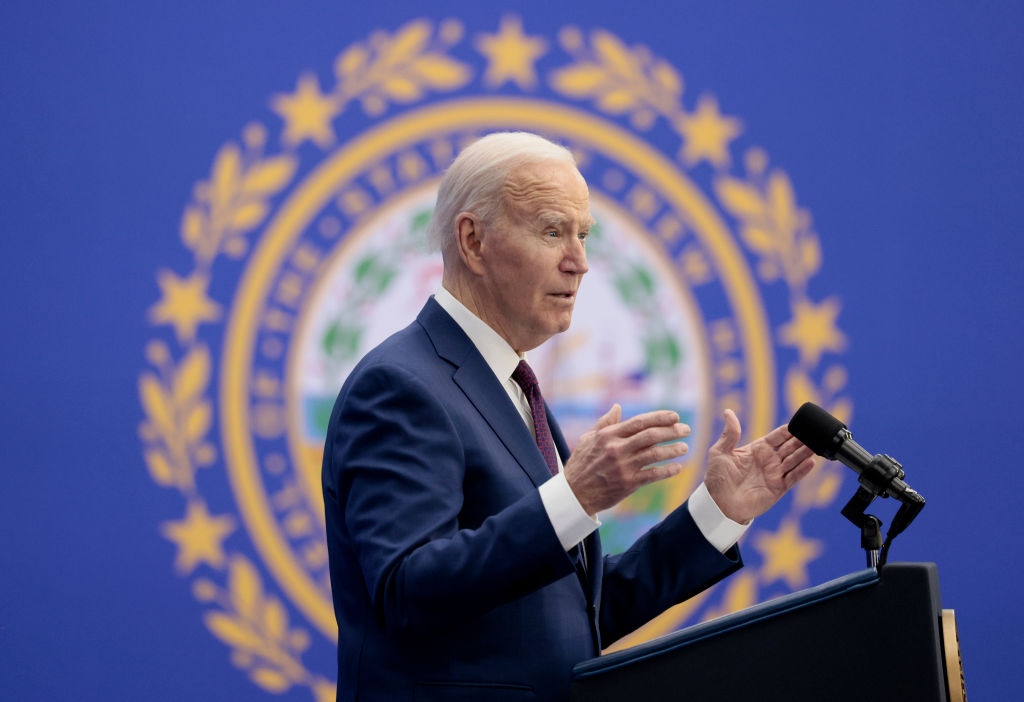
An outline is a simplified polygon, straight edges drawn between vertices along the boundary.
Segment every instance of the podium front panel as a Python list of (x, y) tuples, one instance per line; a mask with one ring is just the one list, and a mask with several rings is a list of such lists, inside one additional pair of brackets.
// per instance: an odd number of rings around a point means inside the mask
[(572, 702), (652, 702), (676, 700), (691, 702), (732, 702), (738, 700), (798, 700), (931, 702), (948, 700), (940, 632), (941, 602), (935, 564), (890, 564), (880, 574), (868, 570), (710, 622), (692, 627), (637, 647), (581, 663), (574, 668)]

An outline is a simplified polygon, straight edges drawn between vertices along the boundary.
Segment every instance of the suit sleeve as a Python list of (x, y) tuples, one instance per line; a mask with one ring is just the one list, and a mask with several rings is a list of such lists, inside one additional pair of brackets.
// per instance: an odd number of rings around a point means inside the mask
[(535, 488), (507, 498), (507, 504), (471, 529), (460, 526), (469, 459), (457, 419), (423, 380), (404, 368), (379, 364), (360, 371), (345, 388), (332, 416), (326, 445), (325, 490), (332, 492), (341, 515), (340, 523), (380, 623), (396, 636), (414, 638), (438, 633), (473, 619), (497, 606), (519, 598), (574, 571), (558, 541)]
[(599, 623), (603, 645), (608, 645), (628, 634), (671, 607), (697, 594), (742, 567), (738, 546), (734, 546), (723, 554), (710, 544), (699, 530), (685, 502), (639, 539), (625, 552), (604, 558), (604, 574), (600, 602)]

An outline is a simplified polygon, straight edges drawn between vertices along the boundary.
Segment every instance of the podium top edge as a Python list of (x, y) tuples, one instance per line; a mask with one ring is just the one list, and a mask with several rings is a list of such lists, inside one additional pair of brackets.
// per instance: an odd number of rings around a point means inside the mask
[[(573, 667), (572, 678), (576, 680), (667, 653), (710, 637), (797, 609), (834, 598), (855, 590), (874, 585), (881, 579), (875, 568), (866, 568), (816, 586), (767, 601), (744, 610), (685, 628), (631, 648), (580, 662)], [(896, 566), (914, 565), (919, 566), (924, 564), (891, 564), (883, 570)]]

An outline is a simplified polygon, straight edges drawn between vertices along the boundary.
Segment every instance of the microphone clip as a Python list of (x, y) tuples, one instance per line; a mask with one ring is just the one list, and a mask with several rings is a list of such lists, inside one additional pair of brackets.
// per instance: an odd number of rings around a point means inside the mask
[(896, 497), (898, 500), (908, 487), (903, 481), (905, 473), (900, 463), (886, 454), (879, 454), (874, 456), (859, 476), (859, 482), (874, 495), (884, 497)]
[[(858, 490), (840, 512), (861, 530), (861, 547), (867, 552), (867, 567), (880, 568), (885, 565), (893, 538), (904, 531), (924, 507), (925, 499), (904, 481), (905, 473), (900, 463), (885, 453), (874, 456), (858, 476)], [(893, 497), (901, 503), (883, 543), (880, 529), (882, 521), (874, 515), (864, 513), (869, 505), (879, 496), (884, 498)]]

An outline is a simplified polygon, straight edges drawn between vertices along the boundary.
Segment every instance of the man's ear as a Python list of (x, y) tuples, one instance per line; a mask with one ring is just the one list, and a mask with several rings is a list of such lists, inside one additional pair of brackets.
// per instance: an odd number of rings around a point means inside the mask
[(483, 224), (474, 214), (467, 212), (462, 212), (455, 219), (456, 237), (456, 242), (460, 258), (468, 270), (473, 273), (479, 275), (483, 273)]

